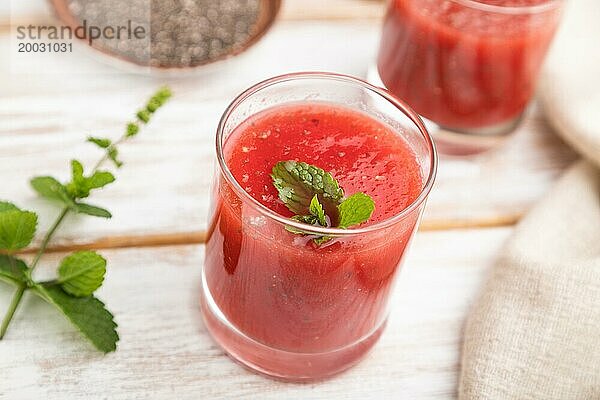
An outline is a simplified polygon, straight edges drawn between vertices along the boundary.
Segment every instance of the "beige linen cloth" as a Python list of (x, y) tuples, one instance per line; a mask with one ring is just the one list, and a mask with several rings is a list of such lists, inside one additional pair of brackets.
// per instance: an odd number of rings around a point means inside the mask
[(520, 222), (493, 269), (480, 297), (473, 306), (465, 327), (459, 395), (460, 399), (517, 400), (600, 400), (600, 0), (570, 0), (565, 20), (549, 57), (541, 86), (542, 103), (549, 120), (563, 138), (589, 160), (576, 163), (537, 206)]

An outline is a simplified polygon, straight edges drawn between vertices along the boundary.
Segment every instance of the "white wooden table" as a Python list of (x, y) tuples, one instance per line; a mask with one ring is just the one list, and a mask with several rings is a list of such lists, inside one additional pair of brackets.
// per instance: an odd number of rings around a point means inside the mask
[[(114, 214), (112, 221), (70, 217), (38, 271), (41, 276), (52, 272), (63, 251), (79, 248), (99, 248), (110, 261), (106, 281), (99, 294), (115, 314), (121, 338), (117, 352), (102, 357), (58, 314), (32, 296), (27, 296), (0, 348), (0, 399), (199, 399), (243, 398), (274, 399), (455, 398), (460, 364), (461, 330), (468, 310), (512, 227), (576, 156), (552, 133), (535, 106), (519, 130), (497, 151), (469, 159), (441, 158), (437, 184), (432, 192), (424, 220), (397, 287), (390, 323), (379, 344), (364, 362), (346, 373), (325, 382), (299, 385), (276, 382), (254, 374), (229, 360), (208, 336), (199, 312), (199, 289), (215, 128), (222, 111), (235, 94), (263, 78), (290, 71), (327, 70), (364, 76), (376, 53), (382, 4), (371, 1), (337, 0), (329, 2), (290, 0), (272, 31), (257, 46), (226, 69), (188, 79), (168, 79), (120, 73), (83, 55), (64, 61), (58, 56), (43, 56), (26, 75), (10, 70), (10, 21), (0, 13), (0, 197), (41, 212), (40, 231), (47, 229), (57, 210), (37, 198), (27, 185), (28, 177), (40, 174), (68, 175), (68, 163), (72, 156), (91, 163), (99, 153), (83, 141), (90, 133), (119, 135), (130, 114), (156, 87), (166, 82), (174, 89), (175, 97), (142, 135), (121, 150), (127, 165), (118, 174), (118, 182), (94, 198), (94, 203), (108, 207)], [(41, 0), (28, 0), (18, 20), (40, 22), (48, 19)], [(13, 289), (0, 285), (0, 312), (7, 306)], [(47, 72), (51, 65), (60, 65), (62, 72)]]

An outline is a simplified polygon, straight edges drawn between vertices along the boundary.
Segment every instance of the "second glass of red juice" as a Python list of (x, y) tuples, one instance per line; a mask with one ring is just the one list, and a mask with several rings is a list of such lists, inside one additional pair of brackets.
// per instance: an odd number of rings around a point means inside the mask
[[(326, 378), (352, 366), (377, 342), (385, 326), (393, 287), (408, 246), (415, 232), (436, 172), (437, 159), (433, 143), (418, 115), (384, 90), (347, 76), (324, 73), (300, 73), (277, 77), (258, 84), (236, 98), (223, 115), (217, 133), (218, 166), (213, 187), (212, 206), (202, 284), (202, 309), (207, 328), (217, 342), (235, 359), (254, 370), (282, 379), (300, 381)], [(356, 227), (345, 229), (307, 225), (289, 218), (294, 215), (279, 198), (271, 177), (272, 168), (280, 161), (304, 162), (331, 173), (348, 196), (361, 191), (374, 199), (375, 210), (369, 220)], [(325, 243), (317, 244), (314, 238), (329, 237)], [(290, 232), (291, 227), (302, 230), (303, 236)]]
[[(563, 0), (391, 0), (384, 22), (377, 64), (379, 76), (386, 88), (404, 100), (421, 115), (437, 124), (449, 134), (440, 139), (463, 139), (466, 145), (479, 137), (481, 143), (495, 143), (493, 139), (513, 130), (532, 97), (542, 63), (558, 23)], [(453, 132), (471, 134), (467, 136), (449, 135)]]

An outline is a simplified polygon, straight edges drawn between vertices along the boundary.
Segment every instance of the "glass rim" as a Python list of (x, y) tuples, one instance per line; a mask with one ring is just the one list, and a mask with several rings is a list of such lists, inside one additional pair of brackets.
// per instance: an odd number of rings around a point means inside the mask
[[(226, 180), (233, 188), (237, 195), (248, 201), (264, 215), (284, 225), (290, 226), (303, 231), (308, 234), (323, 235), (338, 237), (345, 237), (382, 230), (397, 223), (413, 212), (427, 199), (436, 177), (438, 161), (437, 153), (434, 142), (420, 116), (407, 105), (384, 89), (373, 85), (361, 79), (342, 74), (327, 72), (297, 72), (276, 76), (262, 81), (245, 90), (234, 99), (225, 110), (219, 122), (216, 137), (216, 147), (217, 159), (220, 170)], [(431, 158), (429, 164), (429, 173), (426, 181), (418, 196), (406, 207), (391, 217), (379, 222), (361, 228), (347, 229), (311, 226), (288, 218), (276, 213), (261, 203), (244, 190), (235, 178), (226, 163), (224, 155), (224, 142), (225, 126), (231, 114), (241, 103), (254, 94), (273, 85), (286, 82), (305, 79), (322, 79), (336, 81), (356, 85), (375, 93), (389, 102), (407, 117), (418, 129), (427, 146)]]
[(559, 7), (565, 0), (547, 0), (543, 3), (534, 5), (515, 5), (509, 6), (483, 3), (477, 0), (450, 0), (450, 1), (464, 6), (482, 11), (489, 12), (514, 15), (525, 14), (533, 14), (545, 12)]

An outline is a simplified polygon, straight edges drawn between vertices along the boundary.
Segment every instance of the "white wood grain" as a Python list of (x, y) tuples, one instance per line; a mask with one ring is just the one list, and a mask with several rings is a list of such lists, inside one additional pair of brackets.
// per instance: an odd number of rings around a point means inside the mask
[[(373, 22), (303, 22), (283, 21), (253, 50), (220, 70), (207, 72), (192, 78), (182, 79), (125, 74), (82, 54), (74, 54), (66, 62), (60, 55), (44, 54), (29, 65), (35, 71), (26, 74), (10, 72), (11, 62), (0, 64), (0, 164), (0, 197), (19, 201), (23, 206), (42, 209), (42, 230), (51, 221), (54, 209), (37, 200), (26, 182), (34, 174), (55, 174), (66, 178), (69, 160), (75, 156), (88, 163), (99, 157), (97, 151), (83, 141), (88, 134), (119, 135), (124, 123), (136, 108), (157, 86), (166, 81), (175, 89), (175, 98), (155, 119), (149, 129), (133, 142), (123, 147), (123, 158), (127, 163), (115, 185), (94, 197), (93, 201), (109, 208), (116, 217), (110, 222), (85, 218), (74, 223), (73, 217), (60, 235), (59, 244), (85, 243), (114, 235), (143, 235), (202, 231), (206, 225), (209, 186), (212, 173), (213, 141), (218, 118), (230, 100), (244, 88), (266, 77), (295, 70), (331, 70), (364, 77), (376, 53), (378, 26)], [(494, 152), (470, 159), (442, 158), (437, 184), (431, 196), (423, 226), (467, 225), (472, 226), (514, 222), (549, 186), (554, 179), (574, 158), (573, 154), (549, 129), (539, 111), (534, 109), (518, 131), (505, 145)], [(9, 42), (6, 36), (0, 36), (0, 52), (8, 50)], [(61, 71), (48, 72), (52, 65), (59, 66)]]
[[(400, 398), (423, 399), (450, 399), (455, 397), (457, 381), (462, 327), (466, 313), (503, 242), (511, 232), (511, 227), (484, 230), (419, 233), (401, 274), (395, 293), (389, 325), (380, 342), (363, 362), (346, 373), (321, 383), (298, 385), (273, 381), (249, 372), (227, 358), (208, 336), (202, 322), (198, 302), (203, 246), (190, 246), (104, 251), (109, 263), (107, 279), (99, 295), (115, 313), (121, 338), (117, 352), (106, 356), (98, 355), (59, 314), (33, 296), (27, 296), (4, 341), (0, 342), (0, 400), (58, 399), (219, 399), (240, 398), (263, 399), (374, 399)], [(60, 257), (57, 253), (44, 260), (38, 272), (47, 276)], [(0, 288), (0, 304), (6, 304), (10, 291), (3, 284)]]

